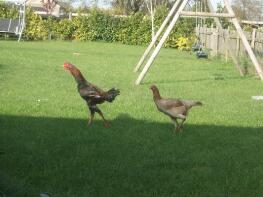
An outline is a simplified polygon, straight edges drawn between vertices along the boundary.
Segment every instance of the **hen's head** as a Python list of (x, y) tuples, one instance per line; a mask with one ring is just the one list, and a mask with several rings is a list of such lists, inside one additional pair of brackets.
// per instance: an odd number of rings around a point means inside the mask
[(63, 66), (65, 70), (72, 70), (74, 68), (74, 64), (73, 66), (72, 64), (68, 62), (64, 62)]
[(158, 90), (157, 86), (155, 85), (151, 85), (150, 89), (153, 91)]
[(158, 89), (156, 85), (151, 85), (150, 89), (152, 90), (154, 100), (156, 100), (161, 99), (161, 97)]

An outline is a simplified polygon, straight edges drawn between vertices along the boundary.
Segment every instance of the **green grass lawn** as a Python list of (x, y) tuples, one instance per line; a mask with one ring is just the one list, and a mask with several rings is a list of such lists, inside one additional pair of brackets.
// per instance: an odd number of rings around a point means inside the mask
[[(0, 196), (36, 197), (41, 193), (47, 193), (52, 197), (68, 197), (145, 196), (149, 197), (192, 196), (237, 196), (263, 196), (263, 101), (252, 100), (250, 96), (263, 95), (263, 83), (253, 76), (241, 78), (232, 64), (217, 60), (198, 60), (195, 56), (188, 53), (164, 48), (141, 86), (133, 86), (137, 75), (131, 71), (146, 47), (118, 45), (120, 44), (65, 42), (22, 42), (0, 41)], [(111, 124), (111, 128), (105, 129), (99, 115), (91, 127), (87, 127), (88, 108), (77, 93), (75, 82), (70, 74), (63, 70), (62, 65), (66, 59), (80, 68), (87, 79), (105, 90), (114, 87), (121, 89), (121, 95), (112, 103), (101, 104), (101, 109)], [(173, 125), (169, 118), (158, 112), (153, 102), (149, 88), (150, 84), (157, 84), (163, 97), (175, 97), (198, 100), (204, 103), (204, 107), (196, 107), (191, 110), (183, 132), (173, 135)]]

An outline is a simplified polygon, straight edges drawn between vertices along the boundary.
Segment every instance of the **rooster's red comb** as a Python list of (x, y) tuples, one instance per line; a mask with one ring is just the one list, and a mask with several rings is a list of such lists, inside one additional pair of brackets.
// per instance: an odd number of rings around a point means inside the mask
[(72, 64), (67, 61), (65, 61), (63, 65), (64, 69), (69, 70), (71, 67), (72, 69)]

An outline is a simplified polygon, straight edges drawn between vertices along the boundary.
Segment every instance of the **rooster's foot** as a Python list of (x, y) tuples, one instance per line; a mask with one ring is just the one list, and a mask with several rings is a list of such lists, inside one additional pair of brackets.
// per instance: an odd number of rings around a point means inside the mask
[(92, 121), (89, 120), (87, 124), (88, 128), (89, 127), (92, 125)]
[(106, 128), (110, 128), (110, 124), (108, 123), (104, 123), (104, 127)]

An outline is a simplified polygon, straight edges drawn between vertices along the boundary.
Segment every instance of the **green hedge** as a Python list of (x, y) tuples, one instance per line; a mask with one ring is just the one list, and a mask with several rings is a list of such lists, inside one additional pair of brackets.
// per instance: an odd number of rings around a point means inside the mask
[(17, 18), (18, 16), (18, 11), (16, 6), (11, 4), (7, 4), (3, 2), (0, 1), (0, 18)]
[[(99, 41), (97, 40), (108, 42), (119, 42), (124, 44), (137, 45), (145, 45), (149, 43), (151, 39), (151, 23), (150, 18), (142, 13), (138, 13), (128, 17), (117, 17), (95, 9), (90, 12), (88, 16), (79, 16), (75, 17), (71, 20), (65, 19), (60, 19), (60, 20), (53, 18), (44, 19), (40, 16), (34, 13), (28, 8), (26, 16), (26, 26), (23, 37), (27, 40), (46, 40), (50, 34), (52, 39), (62, 40)], [(176, 27), (174, 28), (165, 45), (167, 47), (178, 47), (178, 42), (182, 37), (187, 38), (192, 37), (194, 30), (194, 22), (190, 19), (180, 19), (180, 20)], [(167, 8), (161, 6), (156, 12), (155, 21), (156, 29), (158, 29), (168, 12)], [(11, 17), (15, 17), (14, 11), (10, 12), (10, 10), (2, 8), (0, 4), (0, 16)], [(188, 39), (190, 43), (192, 39)]]

